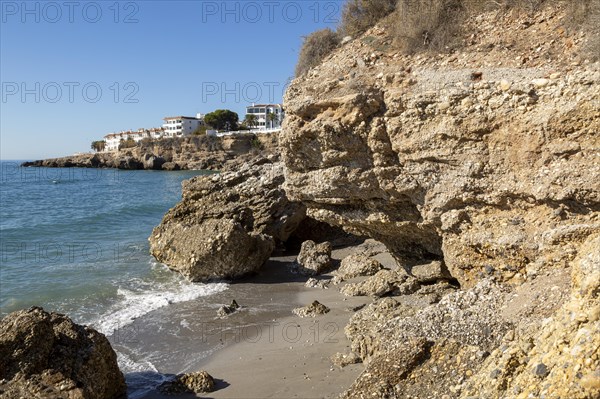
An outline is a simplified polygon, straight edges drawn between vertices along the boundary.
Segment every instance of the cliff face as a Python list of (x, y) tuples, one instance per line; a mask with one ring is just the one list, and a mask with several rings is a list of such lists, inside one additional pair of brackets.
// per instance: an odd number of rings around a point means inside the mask
[[(384, 241), (405, 268), (427, 259), (443, 259), (453, 276), (464, 286), (471, 286), (483, 275), (494, 275), (502, 281), (520, 283), (540, 273), (546, 267), (563, 267), (573, 260), (582, 241), (600, 227), (600, 101), (598, 64), (580, 64), (570, 59), (566, 44), (574, 38), (558, 34), (563, 14), (552, 9), (535, 16), (497, 22), (503, 31), (495, 32), (489, 23), (501, 17), (490, 14), (470, 23), (474, 32), (470, 43), (463, 52), (446, 55), (407, 56), (388, 50), (391, 39), (377, 27), (340, 48), (306, 76), (293, 82), (285, 97), (287, 116), (281, 141), (286, 168), (286, 191), (290, 198), (307, 204), (309, 216)], [(517, 50), (528, 40), (536, 49), (525, 54)]]
[(463, 289), (412, 315), (381, 300), (357, 313), (346, 330), (354, 350), (368, 367), (344, 396), (349, 398), (376, 397), (547, 397), (596, 398), (600, 393), (600, 258), (600, 65), (577, 58), (576, 50), (588, 40), (582, 32), (566, 32), (563, 12), (554, 6), (534, 15), (490, 13), (466, 21), (464, 48), (450, 54), (404, 55), (393, 50), (393, 39), (377, 26), (342, 46), (308, 74), (292, 82), (285, 96), (286, 118), (281, 143), (285, 167), (285, 190), (289, 198), (305, 203), (309, 217), (382, 241), (406, 270), (430, 260), (442, 260)]

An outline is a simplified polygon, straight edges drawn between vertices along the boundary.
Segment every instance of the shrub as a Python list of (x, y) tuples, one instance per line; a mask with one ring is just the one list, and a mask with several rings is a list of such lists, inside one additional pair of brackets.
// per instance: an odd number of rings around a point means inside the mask
[(387, 20), (388, 28), (396, 40), (398, 45), (406, 52), (412, 52), (420, 48), (424, 48), (436, 50), (443, 50), (445, 46), (452, 45), (458, 35), (461, 23), (467, 15), (484, 7), (485, 2), (474, 0), (432, 0), (428, 1), (420, 0), (398, 0), (397, 6), (393, 15)]
[(126, 139), (128, 140), (122, 140), (120, 141), (118, 149), (120, 150), (125, 149), (136, 147), (137, 143), (131, 138)]
[(201, 136), (206, 135), (207, 127), (206, 125), (201, 125), (191, 134), (194, 136)]
[(338, 35), (330, 29), (326, 28), (312, 33), (304, 38), (303, 44), (299, 56), (295, 71), (296, 76), (301, 76), (317, 65), (329, 54), (337, 47), (340, 41)]
[[(344, 36), (348, 35), (355, 36), (364, 32), (386, 16), (392, 13), (396, 7), (397, 0), (348, 0), (344, 6), (342, 12), (341, 23), (338, 31)], [(414, 2), (416, 0), (410, 0)]]
[(222, 146), (222, 142), (220, 138), (212, 136), (201, 135), (197, 136), (199, 135), (190, 137), (190, 143), (194, 146), (196, 151), (208, 151), (210, 152), (223, 150)]
[(253, 139), (252, 137), (251, 144), (252, 148), (258, 150), (262, 150), (264, 149), (264, 145), (260, 140), (258, 137), (254, 137)]
[(442, 51), (448, 46), (452, 47), (456, 45), (464, 20), (468, 17), (486, 10), (495, 9), (518, 9), (528, 12), (532, 12), (540, 9), (542, 5), (554, 0), (398, 0), (395, 11), (386, 22), (390, 30), (401, 48), (409, 53), (420, 48)]

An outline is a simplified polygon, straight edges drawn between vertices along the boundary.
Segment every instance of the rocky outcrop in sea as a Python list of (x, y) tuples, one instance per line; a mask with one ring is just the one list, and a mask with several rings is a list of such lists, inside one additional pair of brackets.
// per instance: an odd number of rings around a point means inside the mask
[(220, 170), (226, 168), (230, 164), (236, 164), (246, 157), (246, 161), (261, 153), (265, 155), (278, 153), (278, 134), (242, 134), (220, 137), (196, 136), (177, 138), (167, 138), (156, 140), (138, 142), (134, 147), (122, 149), (118, 151), (75, 155), (65, 157), (24, 162), (21, 166), (28, 167), (53, 167), (68, 168), (72, 167), (89, 168), (113, 168), (127, 170)]

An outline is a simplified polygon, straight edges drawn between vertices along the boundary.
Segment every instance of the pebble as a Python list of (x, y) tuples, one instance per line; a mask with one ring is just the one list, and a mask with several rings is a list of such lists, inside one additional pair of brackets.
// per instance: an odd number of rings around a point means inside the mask
[(549, 371), (546, 365), (542, 363), (539, 363), (534, 367), (533, 372), (536, 376), (544, 377), (548, 375), (549, 373)]
[(461, 105), (464, 107), (469, 107), (473, 105), (473, 101), (472, 99), (467, 97), (461, 101)]
[(532, 82), (533, 85), (537, 88), (542, 88), (548, 86), (548, 84), (551, 82), (547, 79), (543, 78), (539, 79), (534, 79)]

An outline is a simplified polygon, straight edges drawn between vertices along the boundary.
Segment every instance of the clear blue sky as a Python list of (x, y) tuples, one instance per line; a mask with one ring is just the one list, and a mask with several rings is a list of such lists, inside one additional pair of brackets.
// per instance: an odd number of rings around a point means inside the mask
[(0, 119), (0, 159), (36, 159), (89, 151), (90, 142), (114, 131), (160, 126), (164, 116), (194, 115), (198, 112), (206, 113), (221, 108), (231, 109), (243, 117), (247, 102), (281, 102), (286, 83), (292, 75), (303, 36), (323, 27), (335, 28), (343, 1), (271, 1), (55, 1), (1, 1), (0, 54), (0, 80), (2, 84)]

